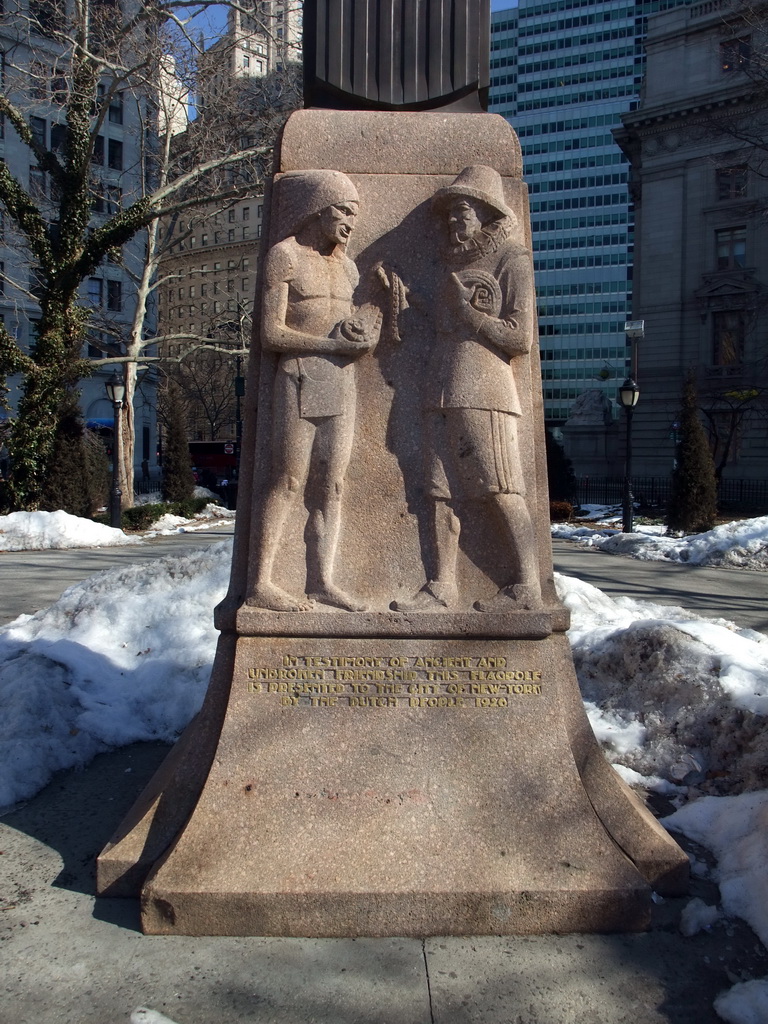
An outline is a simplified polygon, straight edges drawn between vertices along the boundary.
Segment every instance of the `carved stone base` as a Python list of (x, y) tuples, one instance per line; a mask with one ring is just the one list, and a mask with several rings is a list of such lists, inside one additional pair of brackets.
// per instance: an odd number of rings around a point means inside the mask
[[(648, 925), (651, 885), (661, 891), (677, 891), (685, 884), (687, 859), (602, 758), (580, 704), (566, 695), (575, 688), (567, 640), (561, 635), (538, 641), (321, 640), (241, 638), (237, 643), (232, 687), (213, 766), (196, 809), (177, 842), (153, 869), (142, 890), (142, 926), (147, 933), (324, 936), (537, 933), (555, 931), (639, 930)], [(106, 851), (99, 860), (99, 891), (114, 895), (136, 886), (148, 839), (164, 828), (155, 818), (164, 801), (156, 786), (138, 807), (134, 830)], [(188, 739), (181, 756), (193, 771), (203, 751)]]

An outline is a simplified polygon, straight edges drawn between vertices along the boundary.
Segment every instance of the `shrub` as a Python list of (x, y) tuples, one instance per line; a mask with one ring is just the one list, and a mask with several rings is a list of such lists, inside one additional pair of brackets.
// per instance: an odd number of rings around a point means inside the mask
[(550, 520), (553, 522), (565, 522), (570, 520), (574, 511), (574, 507), (570, 502), (564, 501), (550, 501)]
[(148, 529), (152, 524), (163, 515), (168, 513), (186, 518), (191, 518), (206, 507), (211, 499), (205, 498), (192, 498), (176, 502), (149, 503), (123, 510), (121, 520), (122, 527), (127, 530), (140, 531)]
[(667, 508), (666, 522), (669, 532), (695, 533), (707, 531), (714, 527), (717, 516), (717, 486), (714, 464), (709, 444), (703, 427), (699, 418), (696, 385), (692, 370), (687, 376), (682, 388), (682, 408), (680, 416), (680, 438), (676, 453), (676, 464), (673, 471), (671, 493)]
[(555, 502), (562, 501), (568, 503), (572, 502), (576, 495), (577, 485), (572, 463), (566, 455), (563, 447), (554, 437), (548, 428), (545, 433), (548, 486), (550, 499)]
[(85, 429), (74, 398), (71, 406), (61, 418), (56, 430), (53, 453), (43, 486), (39, 508), (48, 511), (63, 510), (75, 516), (89, 517), (106, 502), (109, 492), (109, 466), (107, 456), (100, 438), (92, 432)]

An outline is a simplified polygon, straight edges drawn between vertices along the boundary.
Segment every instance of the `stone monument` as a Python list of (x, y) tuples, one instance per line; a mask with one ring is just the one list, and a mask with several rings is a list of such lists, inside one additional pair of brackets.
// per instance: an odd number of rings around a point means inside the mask
[[(407, 60), (392, 12), (408, 7), (417, 25), (446, 26), (461, 41), (460, 24), (488, 24), (487, 4), (475, 0), (384, 0), (355, 5), (355, 18), (331, 24), (321, 0), (305, 4), (308, 39), (326, 39), (310, 62), (312, 99), (339, 68), (317, 52), (342, 54), (361, 30), (359, 10), (393, 30), (367, 45), (379, 55), (361, 77), (360, 110), (306, 109), (291, 115), (280, 139), (267, 206), (230, 592), (216, 613), (221, 636), (206, 702), (98, 861), (98, 887), (102, 895), (142, 895), (142, 927), (148, 933), (319, 936), (490, 934), (642, 929), (649, 920), (651, 888), (673, 894), (686, 886), (688, 860), (603, 759), (581, 704), (552, 571), (529, 218), (518, 140), (502, 117), (457, 109), (478, 100), (487, 84), (487, 36), (464, 48), (459, 75), (426, 73), (419, 36)], [(384, 91), (371, 86), (387, 46), (394, 47)], [(331, 97), (355, 95), (356, 80), (326, 90)], [(403, 82), (428, 83), (412, 98)]]

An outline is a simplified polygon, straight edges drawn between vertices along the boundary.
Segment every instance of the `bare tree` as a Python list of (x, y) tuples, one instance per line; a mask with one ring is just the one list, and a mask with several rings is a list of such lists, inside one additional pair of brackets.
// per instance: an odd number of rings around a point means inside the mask
[[(11, 465), (10, 494), (14, 507), (35, 507), (49, 472), (57, 423), (78, 380), (89, 373), (92, 365), (81, 357), (88, 330), (99, 330), (104, 354), (100, 361), (125, 365), (127, 392), (122, 430), (133, 459), (132, 401), (136, 367), (159, 338), (146, 338), (147, 307), (157, 279), (158, 256), (169, 242), (173, 216), (212, 203), (232, 202), (256, 190), (271, 148), (257, 130), (243, 132), (243, 110), (233, 110), (233, 118), (198, 118), (176, 143), (176, 124), (184, 88), (195, 88), (194, 69), (202, 48), (189, 31), (191, 16), (213, 5), (210, 1), (166, 0), (122, 5), (108, 0), (37, 0), (11, 11), (2, 32), (5, 69), (0, 115), (30, 153), (30, 182), (0, 163), (0, 200), (31, 271), (29, 281), (8, 281), (19, 294), (40, 304), (35, 339), (29, 352), (0, 324), (0, 375), (21, 374), (21, 395), (10, 440)], [(107, 315), (96, 317), (81, 292), (83, 284), (105, 259), (124, 260), (136, 282), (136, 311), (130, 331)], [(113, 115), (130, 121), (138, 140), (136, 165), (122, 170), (119, 186), (111, 175), (99, 176), (98, 166), (117, 168), (119, 151), (104, 152), (104, 127)], [(122, 248), (141, 231), (145, 232), (145, 254)], [(172, 72), (182, 91), (175, 96), (167, 81)], [(40, 132), (41, 102), (51, 126)], [(126, 458), (123, 492), (130, 493), (129, 466)]]

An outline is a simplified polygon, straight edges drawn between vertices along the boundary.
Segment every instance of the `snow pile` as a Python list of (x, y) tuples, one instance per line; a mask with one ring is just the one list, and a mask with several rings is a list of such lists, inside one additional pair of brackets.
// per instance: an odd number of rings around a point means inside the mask
[(228, 580), (232, 542), (223, 542), (189, 554), (102, 572), (68, 589), (53, 606), (32, 616), (24, 615), (0, 630), (0, 706), (4, 707), (0, 730), (0, 807), (32, 796), (49, 781), (54, 771), (88, 763), (97, 753), (140, 740), (174, 740), (200, 706), (207, 684), (217, 637), (212, 620), (213, 607), (224, 595)]
[(147, 536), (168, 535), (178, 533), (195, 532), (208, 529), (212, 526), (228, 525), (234, 522), (235, 515), (233, 511), (214, 503), (208, 503), (201, 512), (195, 514), (193, 518), (186, 518), (168, 513), (164, 514), (150, 526)]
[(731, 989), (717, 997), (714, 1003), (714, 1007), (719, 1016), (729, 1024), (766, 1024), (768, 1020), (768, 980), (753, 980), (737, 984)]
[(693, 898), (686, 906), (682, 912), (679, 927), (681, 934), (687, 937), (691, 937), (706, 929), (710, 929), (715, 922), (720, 919), (721, 915), (717, 907), (705, 904), (700, 898)]
[(670, 561), (699, 565), (739, 567), (768, 571), (768, 515), (748, 520), (724, 524), (704, 533), (681, 538), (662, 536), (660, 526), (638, 526), (636, 532), (627, 534), (611, 529), (596, 531), (592, 527), (567, 524), (552, 524), (552, 536), (569, 540), (614, 554), (621, 554), (641, 560)]
[(719, 884), (723, 908), (727, 914), (739, 916), (748, 922), (764, 944), (768, 947), (768, 790), (724, 797), (703, 797), (682, 807), (662, 822), (668, 829), (679, 831), (710, 849), (716, 856), (718, 862), (714, 877)]
[(768, 714), (768, 637), (751, 630), (741, 630), (725, 620), (710, 620), (684, 609), (621, 597), (614, 599), (586, 583), (556, 574), (557, 592), (571, 612), (570, 640), (580, 687), (595, 734), (609, 750), (611, 759), (644, 775), (696, 786), (710, 793), (736, 793), (762, 786), (768, 781), (768, 730), (763, 716)]
[(126, 535), (123, 531), (60, 511), (48, 512), (43, 511), (27, 512), (21, 511), (0, 517), (0, 551), (12, 551), (112, 546), (141, 543), (138, 537)]

